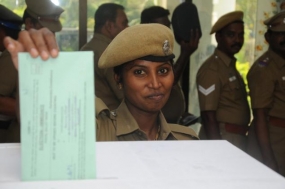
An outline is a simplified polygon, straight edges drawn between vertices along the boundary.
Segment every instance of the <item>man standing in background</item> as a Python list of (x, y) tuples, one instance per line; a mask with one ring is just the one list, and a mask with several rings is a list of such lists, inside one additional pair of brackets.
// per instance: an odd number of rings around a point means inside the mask
[(122, 91), (120, 89), (117, 85), (114, 79), (114, 74), (113, 69), (99, 69), (98, 65), (98, 61), (100, 57), (106, 48), (113, 39), (123, 30), (128, 26), (128, 20), (126, 15), (124, 11), (124, 7), (120, 5), (113, 3), (107, 3), (100, 5), (94, 16), (95, 25), (94, 28), (94, 35), (92, 39), (80, 49), (86, 51), (92, 50), (94, 53), (94, 57), (95, 91), (95, 95), (102, 100), (107, 105), (110, 110), (116, 109), (119, 105), (123, 97)]
[[(20, 127), (18, 122), (16, 119), (16, 102), (15, 98), (17, 94), (18, 82), (18, 74), (12, 63), (11, 57), (8, 51), (4, 51), (0, 58), (0, 73), (0, 81), (1, 101), (6, 103), (4, 107), (1, 104), (1, 108), (5, 108), (5, 112), (3, 109), (3, 115), (5, 115), (5, 121), (9, 117), (8, 121), (12, 123), (3, 127), (5, 129), (0, 129), (0, 142), (20, 142)], [(21, 29), (22, 22), (25, 24), (25, 29), (28, 30), (32, 28), (37, 29), (44, 27), (48, 28), (50, 31), (55, 32), (61, 31), (62, 26), (59, 20), (60, 15), (64, 10), (60, 7), (55, 5), (49, 0), (33, 1), (35, 0), (26, 0), (27, 7), (24, 12), (23, 18), (22, 19), (16, 15), (17, 17), (16, 21), (12, 24), (5, 25), (10, 26), (14, 26), (18, 24), (16, 31), (17, 35), (10, 32), (8, 32), (12, 35), (8, 35), (15, 39), (17, 38), (18, 33)], [(5, 17), (1, 18), (2, 23), (5, 22)], [(1, 11), (0, 15), (6, 12), (5, 11)], [(2, 115), (2, 120), (4, 119)]]
[(243, 12), (239, 11), (235, 11), (224, 15), (214, 24), (210, 33), (211, 34), (215, 33), (216, 40), (218, 45), (212, 56), (211, 56), (203, 63), (198, 72), (197, 77), (197, 82), (199, 101), (202, 121), (202, 125), (204, 128), (208, 139), (225, 139), (245, 151), (247, 138), (246, 135), (250, 118), (250, 111), (247, 99), (247, 95), (244, 83), (240, 75), (236, 69), (236, 60), (234, 55), (239, 52), (243, 45), (244, 39), (244, 33)]
[[(15, 99), (17, 87), (17, 72), (15, 69), (11, 60), (9, 52), (4, 48), (3, 39), (8, 36), (14, 39), (18, 39), (18, 33), (21, 31), (22, 21), (21, 17), (14, 13), (3, 5), (0, 5), (0, 41), (1, 39), (0, 48), (1, 53), (0, 58), (0, 143), (7, 142), (18, 142), (19, 137), (19, 125), (16, 118), (16, 99)], [(18, 132), (13, 132), (17, 130)]]
[[(269, 45), (269, 49), (260, 57), (256, 61), (251, 68), (247, 77), (250, 91), (251, 103), (254, 117), (253, 126), (249, 135), (250, 138), (255, 134), (257, 138), (257, 144), (256, 148), (260, 148), (261, 155), (261, 161), (266, 165), (276, 171), (285, 176), (285, 12), (282, 11), (264, 22), (268, 29), (265, 34), (265, 38)], [(253, 154), (258, 160), (260, 155), (260, 154)]]

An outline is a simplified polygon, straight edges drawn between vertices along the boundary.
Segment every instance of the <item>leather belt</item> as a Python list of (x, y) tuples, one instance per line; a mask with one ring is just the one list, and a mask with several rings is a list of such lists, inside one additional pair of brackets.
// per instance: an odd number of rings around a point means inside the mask
[(8, 129), (8, 128), (11, 123), (10, 119), (9, 121), (1, 121), (0, 119), (0, 129)]
[(236, 124), (225, 123), (225, 130), (228, 132), (236, 134), (245, 135), (247, 134), (249, 127), (247, 126), (236, 125)]
[(285, 128), (285, 119), (275, 117), (269, 116), (269, 123), (277, 127)]

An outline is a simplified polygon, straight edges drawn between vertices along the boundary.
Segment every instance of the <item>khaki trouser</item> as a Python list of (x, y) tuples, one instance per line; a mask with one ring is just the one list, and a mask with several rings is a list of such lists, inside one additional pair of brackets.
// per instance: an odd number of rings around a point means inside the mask
[(223, 123), (219, 123), (220, 133), (220, 134), (223, 140), (224, 139), (228, 141), (237, 147), (244, 151), (246, 151), (247, 142), (247, 138), (246, 136), (233, 133), (227, 132), (225, 129), (225, 124)]
[(285, 176), (285, 128), (277, 127), (270, 124), (269, 125), (270, 139), (270, 143), (273, 150), (273, 152), (277, 162), (279, 170), (279, 173), (284, 176)]
[[(276, 160), (278, 165), (279, 173), (284, 176), (285, 176), (285, 128), (277, 127), (269, 123), (269, 133), (270, 143)], [(256, 135), (254, 126), (252, 123), (251, 129), (249, 133), (248, 153), (252, 156), (258, 160), (262, 162), (262, 157)]]
[(247, 153), (253, 157), (257, 160), (261, 162), (263, 162), (262, 159), (262, 157), (259, 144), (257, 140), (257, 138), (254, 124), (252, 123), (249, 130), (248, 134), (248, 138)]

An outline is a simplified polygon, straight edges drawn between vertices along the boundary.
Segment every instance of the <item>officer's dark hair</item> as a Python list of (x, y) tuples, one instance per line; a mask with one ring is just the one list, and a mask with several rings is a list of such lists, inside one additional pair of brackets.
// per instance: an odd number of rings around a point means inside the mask
[(1, 26), (0, 24), (0, 29), (4, 31), (6, 36), (8, 36), (16, 40), (18, 37), (18, 35), (21, 30), (14, 29), (8, 28), (4, 26)]
[(238, 20), (234, 21), (225, 26), (218, 31), (217, 30), (216, 34), (221, 33), (221, 31), (229, 25), (235, 23), (240, 23), (244, 24), (245, 23), (241, 20)]
[(164, 7), (157, 6), (153, 6), (148, 8), (147, 8), (142, 11), (141, 16), (141, 23), (152, 23), (156, 22), (154, 20), (161, 17), (169, 16), (170, 13), (169, 10), (162, 8)]
[(109, 21), (115, 22), (116, 20), (117, 14), (117, 10), (124, 10), (125, 8), (121, 5), (113, 3), (105, 3), (101, 5), (100, 5), (96, 12), (95, 11), (94, 18), (95, 23), (94, 30), (95, 31), (100, 31), (100, 30), (108, 20)]
[(38, 22), (38, 20), (31, 16), (27, 11), (27, 9), (25, 9), (22, 20), (23, 20), (23, 23), (25, 23), (25, 20), (28, 18), (30, 18), (31, 21), (35, 26)]
[(118, 84), (123, 82), (123, 76), (122, 78), (123, 72), (123, 68), (124, 68), (126, 64), (130, 63), (133, 61), (129, 61), (129, 62), (119, 65), (113, 68), (114, 74), (118, 76), (119, 80), (120, 81), (116, 81), (117, 83)]
[[(123, 82), (123, 76), (122, 78), (123, 73), (123, 70), (126, 64), (127, 66), (127, 64), (132, 62), (134, 61), (129, 61), (129, 62), (119, 65), (113, 68), (114, 74), (116, 74), (118, 76), (119, 80), (120, 81), (115, 81), (119, 83), (118, 84)], [(171, 64), (171, 65), (173, 69), (173, 66), (174, 60), (172, 59), (170, 60), (169, 60)]]

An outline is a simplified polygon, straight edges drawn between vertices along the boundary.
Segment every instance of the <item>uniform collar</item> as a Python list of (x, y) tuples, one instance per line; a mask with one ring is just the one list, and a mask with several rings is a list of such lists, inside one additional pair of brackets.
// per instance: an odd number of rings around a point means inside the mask
[(100, 33), (95, 32), (92, 40), (97, 41), (98, 39), (105, 42), (109, 44), (109, 43), (113, 40), (104, 35)]
[(10, 54), (8, 50), (6, 48), (5, 50), (1, 52), (1, 56), (3, 57), (6, 56), (10, 56)]
[(281, 68), (284, 66), (285, 66), (285, 60), (271, 49), (269, 47), (269, 54), (270, 58), (272, 58), (278, 67)]
[[(137, 130), (139, 130), (139, 127), (136, 121), (128, 109), (124, 100), (123, 100), (118, 109), (114, 111), (114, 112), (116, 119), (116, 128), (117, 126), (116, 132), (116, 136), (124, 135), (129, 134)], [(161, 129), (159, 137), (159, 140), (164, 140), (170, 136), (168, 135), (172, 135), (174, 137), (171, 132), (171, 130), (164, 117), (162, 113), (160, 112), (159, 116)]]
[(99, 98), (95, 96), (95, 103), (96, 113), (96, 117), (98, 117), (98, 115), (103, 113), (104, 114), (108, 116), (109, 117), (111, 117), (110, 112), (110, 111), (104, 102)]
[(214, 53), (215, 57), (216, 58), (220, 58), (225, 65), (230, 66), (233, 61), (234, 66), (235, 65), (236, 59), (233, 59), (228, 56), (223, 52), (216, 48)]

